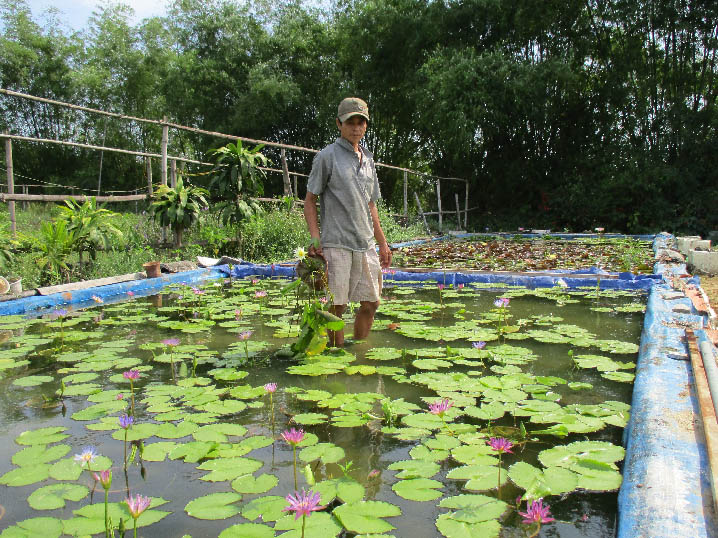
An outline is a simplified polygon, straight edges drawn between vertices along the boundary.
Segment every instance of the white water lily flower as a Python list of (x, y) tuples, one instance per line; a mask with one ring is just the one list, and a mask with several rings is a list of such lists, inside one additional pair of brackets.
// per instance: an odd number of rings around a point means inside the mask
[(295, 251), (295, 257), (299, 258), (301, 260), (307, 257), (307, 253), (303, 246), (302, 248), (300, 245)]

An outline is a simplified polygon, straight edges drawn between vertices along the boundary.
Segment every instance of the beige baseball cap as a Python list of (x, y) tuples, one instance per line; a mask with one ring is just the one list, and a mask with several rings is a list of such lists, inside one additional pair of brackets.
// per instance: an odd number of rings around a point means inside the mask
[(362, 99), (355, 97), (349, 97), (342, 100), (338, 107), (338, 119), (342, 123), (352, 116), (359, 115), (363, 117), (369, 122), (369, 112), (367, 103)]

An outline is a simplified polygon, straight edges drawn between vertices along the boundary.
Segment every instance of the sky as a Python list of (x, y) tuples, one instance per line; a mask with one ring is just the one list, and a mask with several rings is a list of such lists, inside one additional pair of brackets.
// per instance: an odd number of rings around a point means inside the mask
[[(33, 20), (42, 24), (41, 14), (49, 7), (57, 8), (61, 13), (59, 17), (61, 21), (65, 23), (74, 30), (80, 30), (86, 27), (89, 18), (99, 2), (95, 0), (26, 0), (31, 10)], [(135, 12), (135, 17), (129, 21), (133, 25), (145, 18), (153, 16), (160, 16), (166, 13), (165, 0), (121, 0), (123, 4), (131, 5)]]

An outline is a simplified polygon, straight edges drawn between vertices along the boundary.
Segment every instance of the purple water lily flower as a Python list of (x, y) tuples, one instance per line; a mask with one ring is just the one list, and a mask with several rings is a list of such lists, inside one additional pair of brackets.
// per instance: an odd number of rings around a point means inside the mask
[(180, 345), (180, 340), (177, 338), (169, 338), (171, 339), (166, 339), (161, 342), (166, 346), (173, 347)]
[(237, 338), (241, 341), (245, 341), (249, 339), (253, 333), (253, 331), (249, 330), (248, 331), (244, 331), (239, 333)]
[(136, 369), (134, 369), (127, 371), (123, 372), (123, 377), (126, 379), (135, 381), (135, 380), (139, 379), (140, 375), (140, 371)]
[(320, 500), (320, 494), (309, 490), (308, 492), (303, 489), (301, 493), (295, 491), (294, 495), (290, 494), (286, 496), (286, 500), (290, 505), (282, 509), (282, 511), (295, 512), (295, 520), (299, 519), (302, 516), (310, 516), (313, 511), (323, 510), (326, 506), (319, 506)]
[(118, 418), (119, 424), (123, 429), (128, 429), (134, 422), (134, 417), (123, 414)]
[(486, 342), (484, 341), (479, 341), (477, 342), (473, 342), (472, 344), (473, 348), (479, 350), (483, 349), (486, 345)]
[(505, 453), (512, 453), (511, 449), (514, 443), (505, 438), (497, 438), (491, 437), (487, 443), (493, 450), (502, 454)]
[(277, 388), (277, 383), (268, 383), (263, 386), (264, 390), (268, 393), (272, 393), (276, 392)]
[(74, 456), (75, 461), (81, 464), (88, 464), (93, 462), (98, 455), (93, 446), (89, 446), (82, 449), (81, 453)]
[(102, 485), (103, 489), (107, 490), (110, 488), (112, 480), (112, 474), (110, 470), (103, 470), (98, 473), (94, 472), (92, 474), (93, 478)]

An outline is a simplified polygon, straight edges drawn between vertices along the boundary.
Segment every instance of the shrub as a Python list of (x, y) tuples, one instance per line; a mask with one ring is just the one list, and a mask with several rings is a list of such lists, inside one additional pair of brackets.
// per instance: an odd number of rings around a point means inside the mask
[(274, 211), (252, 216), (240, 224), (240, 257), (256, 262), (267, 262), (283, 260), (292, 258), (295, 249), (300, 245), (305, 246), (310, 242), (310, 236), (302, 212), (298, 210), (288, 211)]

